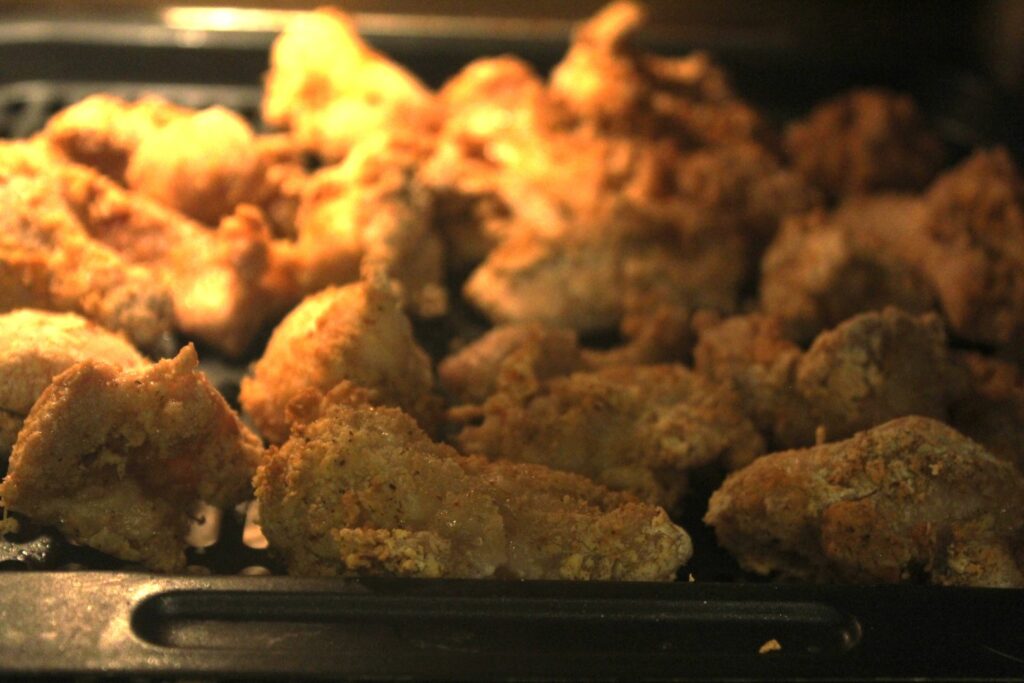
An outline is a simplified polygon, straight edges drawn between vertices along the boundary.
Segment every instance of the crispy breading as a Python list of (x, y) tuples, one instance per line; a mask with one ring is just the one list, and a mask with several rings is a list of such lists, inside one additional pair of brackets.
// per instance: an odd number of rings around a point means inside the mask
[(719, 543), (731, 552), (745, 569), (762, 574), (776, 573), (803, 580), (884, 583), (920, 581), (942, 585), (1024, 587), (1024, 477), (1009, 463), (998, 459), (945, 424), (923, 417), (903, 417), (859, 434), (846, 441), (765, 456), (730, 476), (712, 497), (705, 521), (714, 527)]
[(324, 406), (316, 407), (284, 446), (272, 451), (254, 479), (263, 529), (274, 551), (283, 557), (291, 574), (310, 575), (388, 574), (396, 576), (531, 579), (671, 580), (693, 552), (687, 533), (670, 522), (664, 511), (601, 487), (579, 476), (531, 465), (460, 456), (448, 446), (432, 442), (412, 418), (395, 409), (331, 403), (329, 396)]
[(427, 130), (433, 125), (435, 104), (432, 93), (410, 72), (369, 47), (359, 36), (351, 18), (338, 9), (326, 8), (298, 14), (275, 40), (270, 53), (270, 69), (266, 76), (262, 111), (264, 122), (288, 129), (302, 147), (333, 162), (344, 157), (354, 143), (380, 130), (400, 127)]
[(879, 195), (847, 200), (831, 213), (818, 211), (789, 218), (764, 254), (759, 295), (762, 309), (783, 322), (788, 335), (800, 341), (808, 341), (821, 331), (838, 324), (855, 314), (892, 305), (911, 312), (922, 312), (936, 308), (932, 285), (911, 265), (908, 255), (921, 249), (921, 226), (925, 216), (925, 207), (919, 198), (903, 195)]
[[(278, 259), (270, 251), (271, 235), (258, 210), (242, 204), (213, 231), (138, 194), (130, 192), (92, 168), (70, 162), (50, 153), (39, 143), (8, 143), (1, 148), (0, 164), (11, 169), (12, 175), (38, 180), (51, 200), (69, 206), (75, 217), (60, 222), (75, 225), (77, 238), (92, 252), (113, 253), (118, 264), (131, 264), (145, 269), (126, 269), (156, 288), (166, 287), (173, 299), (175, 325), (187, 335), (203, 341), (229, 355), (241, 355), (264, 325), (275, 319), (299, 298), (291, 263)], [(82, 264), (75, 276), (83, 278), (101, 278), (105, 264)], [(39, 231), (37, 216), (44, 212), (35, 211), (28, 214), (28, 225)], [(96, 295), (86, 291), (78, 295), (87, 300)], [(44, 306), (25, 301), (21, 306)]]
[(158, 571), (177, 571), (185, 568), (185, 538), (192, 509), (200, 500), (223, 507), (239, 503), (249, 495), (251, 478), (264, 450), (257, 438), (249, 432), (199, 370), (195, 350), (189, 345), (174, 359), (126, 371), (94, 360), (78, 363), (57, 376), (32, 407), (15, 445), (7, 477), (0, 486), (4, 506), (45, 525), (54, 525), (70, 539)]
[(860, 89), (850, 91), (817, 105), (805, 119), (792, 123), (786, 132), (786, 147), (795, 169), (834, 198), (887, 190), (919, 190), (929, 183), (944, 163), (945, 151), (941, 141), (930, 129), (911, 97), (880, 89)]
[(414, 177), (419, 151), (400, 136), (376, 135), (367, 137), (354, 145), (344, 162), (316, 171), (303, 189), (296, 217), (297, 240), (293, 243), (278, 242), (274, 245), (277, 252), (294, 263), (295, 276), (302, 291), (312, 293), (328, 285), (348, 283), (358, 279), (361, 270), (379, 268), (400, 283), (407, 308), (421, 317), (435, 317), (445, 313), (448, 295), (443, 285), (445, 272), (443, 243), (433, 227), (433, 203), (431, 195)]
[(763, 441), (751, 423), (736, 410), (737, 398), (727, 389), (718, 387), (681, 365), (621, 366), (553, 378), (528, 391), (518, 384), (492, 395), (482, 407), (483, 422), (479, 426), (467, 425), (456, 438), (465, 453), (480, 453), (491, 458), (542, 464), (551, 468), (583, 474), (610, 488), (629, 491), (647, 501), (666, 506), (675, 506), (687, 487), (687, 471), (721, 459), (739, 467), (763, 452)]
[(818, 336), (806, 352), (784, 337), (780, 321), (757, 314), (730, 319), (702, 330), (694, 355), (697, 371), (716, 381), (726, 383), (739, 395), (744, 409), (774, 448), (792, 448), (813, 445), (821, 427), (827, 440), (836, 440), (903, 415), (920, 415), (946, 420), (950, 405), (960, 393), (960, 375), (946, 347), (946, 337), (941, 321), (935, 314), (911, 315), (895, 308), (861, 314)]
[(123, 337), (103, 328), (74, 313), (58, 313), (27, 309), (20, 309), (0, 315), (0, 460), (6, 459), (24, 419), (41, 393), (48, 387), (53, 377), (75, 364), (87, 360), (101, 361), (125, 369), (142, 367), (149, 362)]
[(967, 340), (1018, 350), (1024, 340), (1024, 179), (1006, 149), (978, 150), (955, 168), (939, 177), (926, 194), (927, 216), (923, 225), (927, 240), (915, 254), (922, 270), (933, 286), (952, 331)]
[(438, 366), (439, 382), (453, 402), (460, 404), (481, 404), (503, 385), (513, 381), (509, 374), (522, 375), (527, 382), (543, 381), (552, 377), (564, 375), (583, 368), (585, 364), (576, 334), (568, 328), (551, 328), (536, 324), (520, 324), (495, 327), (476, 340), (447, 357)]
[(55, 190), (53, 181), (44, 175), (23, 175), (9, 153), (11, 145), (2, 145), (0, 149), (0, 292), (0, 312), (27, 307), (59, 311), (76, 311), (109, 329), (123, 332), (140, 348), (151, 350), (156, 348), (171, 330), (173, 311), (171, 293), (164, 283), (108, 246), (94, 240), (69, 203)]
[(264, 210), (276, 234), (294, 235), (293, 217), (297, 200), (296, 186), (304, 181), (305, 173), (299, 153), (283, 135), (257, 135), (239, 114), (218, 106), (197, 110), (179, 106), (153, 95), (131, 102), (109, 94), (96, 94), (70, 106), (50, 119), (41, 135), (70, 160), (94, 167), (119, 183), (207, 225), (216, 226), (222, 218), (233, 213), (240, 203), (252, 204)]
[(400, 406), (431, 430), (440, 418), (440, 398), (433, 394), (434, 378), (430, 359), (414, 339), (410, 321), (401, 309), (400, 300), (391, 283), (379, 277), (371, 277), (364, 281), (327, 289), (308, 297), (287, 315), (275, 329), (262, 356), (241, 384), (240, 403), (260, 432), (271, 443), (283, 443), (290, 433), (289, 404), (309, 391), (326, 393), (340, 384), (347, 383), (369, 394), (375, 404)]
[(553, 97), (577, 117), (612, 132), (636, 136), (672, 136), (684, 147), (691, 148), (766, 138), (765, 123), (757, 112), (735, 95), (724, 73), (702, 52), (684, 57), (663, 57), (642, 52), (634, 46), (635, 35), (646, 20), (645, 9), (637, 2), (612, 2), (576, 28), (569, 51), (552, 72), (550, 82)]

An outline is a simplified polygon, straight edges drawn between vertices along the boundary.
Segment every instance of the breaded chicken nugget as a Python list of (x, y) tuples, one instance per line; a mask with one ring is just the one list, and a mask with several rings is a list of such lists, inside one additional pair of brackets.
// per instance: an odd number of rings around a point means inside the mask
[(57, 376), (32, 407), (14, 449), (7, 477), (0, 486), (4, 506), (46, 525), (54, 525), (70, 539), (158, 571), (176, 571), (185, 568), (185, 539), (191, 510), (200, 500), (223, 507), (239, 503), (249, 495), (251, 478), (263, 451), (260, 441), (250, 433), (200, 371), (195, 351), (189, 345), (176, 358), (128, 371), (94, 361), (78, 363)]
[(49, 386), (53, 377), (75, 364), (87, 360), (99, 361), (124, 369), (144, 367), (148, 362), (126, 339), (101, 327), (74, 313), (58, 313), (27, 309), (19, 309), (0, 316), (0, 460), (5, 460), (15, 441), (24, 419), (41, 393)]
[(240, 403), (263, 436), (272, 443), (283, 443), (289, 436), (289, 403), (311, 390), (324, 394), (343, 382), (370, 393), (373, 403), (402, 407), (429, 429), (435, 426), (440, 415), (440, 398), (433, 393), (434, 379), (430, 359), (414, 339), (411, 324), (391, 283), (385, 279), (372, 277), (364, 281), (327, 289), (308, 297), (286, 316), (273, 332), (264, 353), (241, 384)]
[(786, 133), (785, 144), (794, 167), (810, 181), (834, 198), (886, 190), (919, 190), (929, 183), (942, 166), (946, 153), (940, 140), (928, 126), (912, 98), (881, 89), (862, 89), (850, 91), (818, 105), (804, 119), (791, 124)]
[(405, 69), (369, 47), (359, 36), (350, 17), (337, 9), (322, 8), (316, 11), (298, 14), (275, 40), (270, 52), (270, 69), (266, 76), (262, 115), (266, 123), (288, 129), (302, 147), (332, 161), (343, 158), (354, 143), (375, 132), (390, 128), (419, 128), (420, 121), (432, 124), (434, 105), (432, 93)]
[(961, 374), (947, 350), (945, 333), (940, 319), (934, 314), (914, 316), (894, 308), (861, 314), (818, 336), (806, 353), (783, 336), (779, 322), (757, 314), (727, 320), (702, 332), (694, 353), (697, 371), (716, 381), (728, 384), (740, 397), (744, 409), (774, 448), (792, 448), (813, 445), (821, 428), (827, 440), (836, 440), (900, 416), (920, 415), (947, 420), (950, 405), (960, 393)]
[(397, 576), (532, 579), (670, 580), (691, 555), (692, 545), (685, 531), (671, 523), (664, 510), (640, 502), (627, 495), (609, 491), (579, 476), (531, 465), (462, 457), (448, 446), (432, 442), (412, 418), (395, 409), (332, 403), (329, 396), (324, 406), (314, 407), (286, 445), (272, 451), (254, 479), (263, 528), (273, 550), (285, 559), (290, 573), (304, 575), (384, 574)]
[(465, 427), (456, 439), (463, 452), (483, 454), (491, 458), (542, 464), (551, 468), (583, 474), (612, 489), (625, 490), (657, 505), (674, 506), (686, 489), (687, 471), (721, 459), (739, 467), (763, 452), (763, 441), (750, 422), (736, 410), (737, 397), (680, 365), (614, 367), (555, 378), (526, 393), (520, 387), (495, 394), (482, 406), (483, 424)]
[(705, 521), (714, 527), (719, 543), (731, 552), (745, 569), (762, 574), (777, 573), (802, 580), (886, 583), (917, 581), (945, 585), (1006, 587), (1024, 587), (1024, 477), (1009, 463), (998, 459), (947, 425), (922, 417), (904, 417), (861, 433), (846, 441), (762, 457), (743, 470), (732, 474), (712, 497)]

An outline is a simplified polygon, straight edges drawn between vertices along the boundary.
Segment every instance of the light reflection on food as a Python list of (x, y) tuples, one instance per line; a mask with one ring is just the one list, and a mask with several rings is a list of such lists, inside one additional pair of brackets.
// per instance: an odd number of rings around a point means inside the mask
[[(614, 2), (578, 27), (564, 59), (547, 76), (514, 55), (486, 57), (466, 65), (436, 91), (361, 40), (350, 17), (335, 8), (296, 14), (272, 46), (261, 117), (277, 131), (259, 134), (240, 116), (218, 106), (195, 111), (152, 96), (133, 102), (98, 93), (57, 114), (35, 139), (0, 142), (0, 309), (70, 311), (120, 334), (154, 357), (170, 332), (238, 362), (254, 361), (241, 390), (241, 408), (271, 447), (265, 454), (194, 367), (194, 350), (146, 369), (120, 371), (82, 357), (67, 360), (16, 411), (0, 406), (0, 433), (15, 444), (3, 498), (9, 509), (61, 528), (71, 539), (165, 572), (182, 570), (187, 511), (201, 501), (223, 507), (257, 496), (269, 548), (294, 574), (670, 580), (695, 552), (673, 513), (711, 501), (707, 521), (746, 570), (812, 580), (1024, 586), (1024, 531), (1003, 513), (1024, 508), (1024, 372), (1024, 180), (1005, 149), (978, 150), (949, 170), (941, 166), (949, 154), (909, 96), (874, 88), (843, 93), (781, 129), (736, 90), (710, 55), (660, 56), (636, 46), (646, 13), (636, 2)], [(0, 334), (0, 360), (21, 343)], [(126, 379), (145, 376), (145, 392)]]

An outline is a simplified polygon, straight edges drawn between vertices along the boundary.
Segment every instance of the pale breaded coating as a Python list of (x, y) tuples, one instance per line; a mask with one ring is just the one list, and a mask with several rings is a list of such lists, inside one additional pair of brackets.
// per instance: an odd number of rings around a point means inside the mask
[(705, 521), (714, 527), (719, 543), (733, 554), (745, 569), (761, 574), (777, 573), (795, 579), (868, 583), (922, 582), (945, 585), (1024, 588), (1024, 477), (1009, 463), (998, 459), (945, 424), (923, 417), (904, 417), (860, 433), (847, 441), (765, 456), (727, 478), (722, 487), (712, 496)]
[(166, 284), (110, 247), (93, 239), (75, 211), (55, 189), (52, 180), (44, 175), (34, 176), (23, 175), (8, 164), (10, 146), (0, 147), (0, 311), (29, 308), (77, 312), (109, 329), (122, 332), (139, 348), (150, 350), (156, 349), (172, 328), (173, 308), (171, 292)]
[(912, 315), (893, 307), (880, 311), (861, 314), (818, 336), (806, 352), (785, 337), (779, 321), (756, 314), (727, 320), (702, 331), (694, 353), (696, 370), (714, 381), (726, 383), (739, 395), (743, 408), (774, 448), (795, 448), (814, 444), (822, 428), (824, 437), (832, 442), (900, 416), (920, 415), (947, 420), (950, 405), (960, 393), (960, 374), (946, 347), (946, 335), (940, 319), (935, 314)]
[(272, 549), (286, 561), (289, 573), (301, 575), (388, 575), (418, 577), (603, 580), (671, 580), (693, 552), (690, 539), (661, 509), (640, 502), (628, 495), (609, 491), (584, 478), (538, 466), (459, 456), (451, 447), (432, 442), (411, 417), (396, 409), (332, 403), (329, 396), (324, 405), (312, 408), (307, 420), (285, 445), (271, 452), (254, 479), (263, 529)]
[(483, 423), (466, 426), (456, 438), (462, 452), (483, 454), (490, 458), (533, 463), (582, 474), (609, 488), (628, 491), (647, 501), (669, 507), (677, 503), (687, 487), (687, 471), (720, 460), (739, 466), (761, 454), (764, 444), (753, 425), (736, 408), (737, 399), (728, 389), (719, 387), (681, 365), (611, 367), (552, 379), (528, 393), (518, 387), (492, 395), (482, 407)]
[(1024, 338), (1024, 179), (1006, 149), (978, 150), (956, 167), (938, 178), (925, 196), (928, 215), (924, 223), (926, 242), (914, 255), (934, 288), (951, 330), (964, 339), (1017, 351), (1017, 358), (1024, 357), (1019, 350)]
[(374, 135), (355, 143), (344, 162), (316, 171), (302, 190), (296, 217), (297, 239), (291, 243), (278, 241), (274, 246), (276, 253), (291, 263), (300, 289), (309, 294), (329, 285), (348, 283), (358, 279), (361, 270), (379, 268), (400, 284), (406, 307), (420, 317), (435, 317), (444, 313), (448, 304), (445, 286), (444, 243), (433, 228), (433, 196), (414, 178), (420, 151), (400, 136)]
[(148, 362), (124, 337), (103, 328), (74, 313), (59, 313), (28, 309), (19, 309), (0, 315), (0, 461), (5, 460), (16, 439), (21, 424), (39, 396), (50, 384), (53, 377), (75, 364), (88, 360), (103, 362), (124, 369), (144, 367)]
[(585, 363), (577, 336), (571, 329), (546, 327), (539, 324), (515, 324), (495, 327), (476, 340), (463, 347), (440, 362), (437, 369), (440, 383), (454, 404), (481, 404), (501, 387), (513, 382), (526, 382), (532, 384), (557, 376), (565, 375), (584, 368)]
[(23, 514), (43, 525), (53, 525), (72, 540), (157, 571), (179, 571), (185, 568), (185, 538), (192, 509), (200, 501), (223, 507), (239, 504), (251, 493), (250, 480), (264, 451), (258, 439), (248, 430), (199, 370), (195, 350), (189, 345), (175, 359), (161, 361), (150, 366), (127, 370), (94, 361), (80, 362), (58, 375), (37, 401), (28, 416), (14, 448), (7, 477), (0, 486), (4, 507)]
[(271, 443), (284, 443), (290, 432), (289, 404), (311, 391), (324, 394), (341, 384), (351, 385), (358, 392), (365, 392), (374, 404), (398, 406), (410, 413), (427, 429), (433, 428), (440, 416), (440, 398), (433, 393), (434, 379), (430, 359), (414, 339), (411, 324), (391, 283), (379, 277), (371, 278), (340, 287), (329, 288), (308, 297), (287, 315), (275, 329), (262, 356), (241, 383), (240, 403), (262, 435)]
[(577, 28), (568, 53), (551, 73), (550, 86), (554, 99), (580, 119), (614, 133), (624, 133), (630, 136), (671, 136), (683, 147), (692, 148), (765, 138), (765, 125), (759, 113), (735, 95), (724, 73), (703, 52), (680, 58), (662, 57), (642, 52), (634, 46), (635, 35), (647, 20), (642, 5), (632, 2), (612, 2)]
[(935, 133), (931, 131), (912, 98), (881, 89), (861, 89), (847, 92), (816, 106), (805, 119), (791, 124), (786, 133), (785, 144), (794, 168), (833, 198), (889, 190), (919, 190), (925, 187), (941, 168), (945, 155), (944, 147)]
[(923, 312), (935, 308), (935, 296), (931, 285), (910, 263), (910, 254), (920, 250), (922, 224), (927, 213), (920, 198), (903, 195), (879, 195), (846, 200), (833, 212), (815, 212), (789, 218), (764, 254), (759, 291), (761, 307), (764, 312), (781, 320), (788, 335), (800, 341), (809, 341), (822, 330), (835, 326), (855, 314), (892, 305), (911, 312)]
[(70, 160), (93, 167), (119, 183), (207, 225), (215, 226), (244, 202), (263, 208), (276, 234), (293, 235), (297, 188), (306, 178), (299, 154), (284, 136), (256, 135), (249, 124), (239, 115), (218, 105), (199, 111), (176, 105), (152, 95), (130, 102), (109, 94), (96, 94), (74, 104), (52, 117), (40, 135)]
[(298, 14), (275, 40), (270, 52), (270, 69), (266, 76), (262, 113), (265, 122), (289, 130), (301, 147), (332, 161), (344, 158), (353, 144), (370, 134), (389, 128), (429, 129), (433, 124), (435, 106), (432, 93), (410, 72), (369, 47), (359, 36), (350, 17), (338, 9), (322, 8), (316, 11)]
[(779, 320), (762, 314), (748, 314), (729, 318), (700, 328), (694, 352), (694, 367), (697, 372), (717, 384), (729, 387), (739, 399), (739, 406), (765, 438), (770, 448), (778, 448), (785, 444), (808, 445), (813, 437), (817, 424), (804, 397), (796, 391), (795, 378), (803, 350), (786, 337)]
[[(75, 217), (64, 222), (76, 222), (81, 239), (91, 250), (112, 253), (118, 263), (144, 267), (135, 270), (150, 289), (157, 288), (173, 297), (174, 325), (188, 336), (204, 341), (227, 355), (238, 356), (245, 352), (257, 333), (300, 298), (292, 271), (294, 265), (275, 258), (270, 249), (272, 237), (259, 211), (243, 204), (213, 231), (136, 193), (132, 193), (94, 169), (61, 159), (36, 143), (9, 143), (0, 150), (0, 165), (11, 168), (14, 175), (40, 180), (54, 200), (68, 205)], [(106, 265), (82, 266), (76, 277), (100, 277)], [(50, 307), (25, 301), (21, 306)], [(85, 291), (80, 296), (87, 300), (96, 295)]]
[(984, 356), (975, 352), (960, 352), (956, 358), (967, 371), (964, 391), (951, 406), (949, 423), (958, 430), (981, 444), (994, 455), (1014, 463), (1024, 473), (1024, 373), (1018, 364)]

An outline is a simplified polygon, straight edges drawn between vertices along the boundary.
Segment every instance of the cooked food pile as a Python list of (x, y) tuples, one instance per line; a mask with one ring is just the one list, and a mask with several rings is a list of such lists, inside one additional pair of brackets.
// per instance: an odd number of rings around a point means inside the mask
[[(270, 134), (221, 106), (196, 111), (151, 95), (133, 102), (98, 93), (58, 113), (32, 139), (0, 141), (0, 457), (10, 460), (0, 491), (6, 516), (56, 528), (70, 540), (155, 571), (185, 571), (191, 515), (203, 504), (224, 508), (255, 499), (269, 548), (292, 575), (670, 581), (711, 546), (679, 526), (683, 509), (706, 511), (703, 522), (745, 571), (787, 580), (1024, 587), (1024, 178), (1006, 149), (979, 149), (957, 162), (910, 97), (877, 88), (840, 93), (781, 130), (734, 90), (725, 71), (704, 53), (666, 58), (636, 46), (646, 13), (637, 2), (614, 2), (578, 27), (564, 59), (546, 76), (510, 54), (475, 60), (436, 90), (363, 42), (349, 16), (331, 8), (298, 15), (272, 45), (261, 114)], [(212, 357), (248, 365), (236, 412), (203, 375), (193, 343)]]

